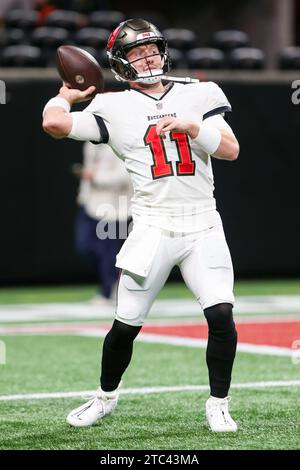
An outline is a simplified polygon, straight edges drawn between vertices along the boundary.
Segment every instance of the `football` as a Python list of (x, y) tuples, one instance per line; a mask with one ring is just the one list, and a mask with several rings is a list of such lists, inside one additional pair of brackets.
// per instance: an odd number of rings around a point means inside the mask
[(57, 67), (59, 74), (62, 79), (69, 87), (83, 91), (90, 86), (95, 86), (96, 90), (92, 95), (92, 97), (99, 93), (103, 93), (104, 89), (104, 79), (102, 70), (96, 59), (88, 52), (80, 48), (69, 45), (59, 46), (57, 50), (56, 59)]

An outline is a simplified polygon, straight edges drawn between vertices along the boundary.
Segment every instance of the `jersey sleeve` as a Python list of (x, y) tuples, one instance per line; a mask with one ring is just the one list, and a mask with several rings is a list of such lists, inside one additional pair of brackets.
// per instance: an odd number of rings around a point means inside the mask
[(223, 115), (219, 114), (210, 117), (205, 120), (205, 124), (216, 128), (220, 130), (224, 129), (234, 135), (234, 133), (232, 129), (222, 116)]
[(102, 137), (96, 118), (93, 114), (85, 112), (72, 112), (70, 113), (72, 120), (72, 127), (70, 132), (67, 137), (71, 139), (83, 141), (93, 141), (98, 142), (102, 141)]
[(225, 94), (217, 84), (213, 82), (208, 82), (207, 85), (205, 107), (205, 111), (203, 115), (203, 120), (208, 118), (219, 114), (224, 115), (224, 113), (232, 111), (231, 105), (228, 100)]
[[(109, 133), (107, 123), (106, 124), (104, 117), (103, 119), (104, 111), (104, 101), (103, 94), (97, 94), (93, 100), (91, 102), (83, 111), (89, 113), (93, 115), (95, 119), (100, 132), (101, 138), (101, 143), (105, 143), (104, 144), (108, 143), (109, 139)], [(100, 143), (98, 142), (93, 142), (92, 140), (92, 143)]]

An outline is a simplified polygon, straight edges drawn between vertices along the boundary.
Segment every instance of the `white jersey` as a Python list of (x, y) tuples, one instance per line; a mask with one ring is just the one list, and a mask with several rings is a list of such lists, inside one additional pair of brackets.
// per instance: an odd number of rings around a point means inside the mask
[(168, 132), (165, 139), (156, 134), (156, 124), (162, 117), (169, 116), (196, 121), (200, 123), (208, 117), (231, 110), (230, 104), (221, 89), (213, 82), (187, 84), (171, 83), (160, 98), (132, 89), (124, 91), (98, 94), (84, 111), (95, 114), (99, 126), (103, 142), (107, 142), (118, 156), (124, 161), (127, 169), (131, 176), (134, 190), (132, 201), (132, 213), (134, 221), (139, 221), (171, 231), (190, 232), (202, 230), (220, 222), (213, 193), (214, 189), (213, 175), (210, 156), (204, 153), (185, 133)]

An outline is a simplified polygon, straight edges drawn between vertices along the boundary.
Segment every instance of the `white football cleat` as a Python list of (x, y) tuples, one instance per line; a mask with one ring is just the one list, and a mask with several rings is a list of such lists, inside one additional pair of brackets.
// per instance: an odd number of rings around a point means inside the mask
[(231, 398), (229, 396), (224, 398), (217, 398), (211, 396), (206, 403), (206, 415), (209, 427), (211, 431), (216, 432), (237, 432), (237, 425), (234, 420), (230, 416), (228, 408), (228, 404)]
[(112, 413), (117, 404), (119, 395), (119, 386), (115, 391), (109, 392), (105, 392), (99, 387), (96, 392), (96, 396), (84, 404), (73, 410), (69, 413), (66, 419), (69, 424), (76, 427), (89, 426), (95, 424), (99, 420)]

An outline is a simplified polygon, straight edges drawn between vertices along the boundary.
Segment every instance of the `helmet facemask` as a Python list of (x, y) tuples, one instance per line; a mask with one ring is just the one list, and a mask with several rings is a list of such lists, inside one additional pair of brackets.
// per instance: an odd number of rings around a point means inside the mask
[[(164, 65), (166, 61), (166, 54), (159, 51), (157, 53), (153, 53), (137, 59), (129, 61), (129, 65), (134, 71), (136, 77), (134, 81), (140, 83), (150, 84), (159, 82), (161, 78), (160, 78), (164, 73)], [(152, 68), (152, 64), (148, 61), (153, 57), (157, 57), (159, 55), (161, 64), (160, 68)], [(145, 61), (148, 68), (148, 70), (143, 71), (139, 72), (135, 65), (135, 64), (141, 60)], [(150, 42), (145, 44), (151, 44)]]

